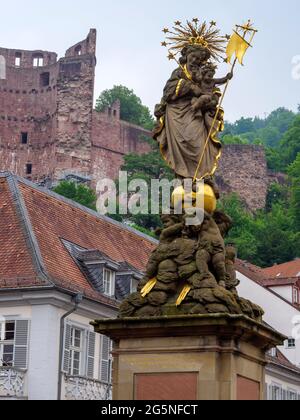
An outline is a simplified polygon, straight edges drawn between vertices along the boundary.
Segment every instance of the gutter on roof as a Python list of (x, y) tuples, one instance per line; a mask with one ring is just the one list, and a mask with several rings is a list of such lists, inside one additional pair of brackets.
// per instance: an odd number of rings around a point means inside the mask
[[(25, 287), (11, 288), (0, 288), (0, 293), (9, 292), (9, 293), (14, 292), (26, 292), (43, 291), (56, 290), (56, 291), (64, 293), (72, 297), (74, 297), (80, 293), (83, 293), (80, 291), (72, 291), (68, 289), (62, 287), (55, 284), (52, 285), (48, 284), (50, 285), (40, 286)], [(106, 302), (102, 302), (101, 300), (97, 300), (84, 294), (83, 295), (85, 300), (99, 304), (100, 304), (107, 307), (111, 309), (117, 310), (118, 308), (118, 303), (114, 304), (113, 300), (112, 303)]]

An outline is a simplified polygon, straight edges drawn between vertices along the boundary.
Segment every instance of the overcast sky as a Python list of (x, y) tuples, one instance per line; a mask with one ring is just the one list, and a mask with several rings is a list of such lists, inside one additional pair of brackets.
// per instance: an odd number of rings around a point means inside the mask
[[(155, 104), (160, 101), (162, 90), (175, 64), (166, 59), (166, 50), (159, 45), (163, 38), (162, 28), (171, 25), (176, 19), (183, 20), (197, 17), (201, 20), (215, 20), (223, 33), (231, 33), (235, 23), (242, 23), (250, 17), (260, 31), (254, 43), (254, 47), (247, 55), (244, 66), (238, 68), (228, 94), (225, 105), (226, 118), (231, 121), (244, 116), (265, 115), (280, 106), (295, 110), (300, 100), (300, 81), (292, 78), (292, 58), (300, 54), (300, 0), (253, 0), (249, 1), (235, 0), (183, 0), (114, 0), (110, 1), (98, 0), (52, 0), (48, 2), (37, 0), (0, 0), (0, 47), (23, 49), (39, 49), (56, 51), (61, 57), (70, 46), (85, 38), (90, 28), (96, 28), (98, 32), (97, 64), (95, 95), (98, 96), (102, 90), (110, 88), (115, 84), (122, 84), (132, 89), (152, 111)], [(228, 69), (222, 66), (219, 72), (225, 74)]]

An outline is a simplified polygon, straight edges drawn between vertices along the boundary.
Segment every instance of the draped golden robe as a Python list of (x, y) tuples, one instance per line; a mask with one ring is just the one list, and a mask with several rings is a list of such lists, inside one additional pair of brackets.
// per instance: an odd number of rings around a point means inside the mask
[(183, 70), (180, 68), (175, 70), (166, 85), (162, 102), (164, 109), (164, 114), (160, 120), (160, 125), (156, 130), (154, 137), (159, 143), (161, 152), (168, 165), (175, 171), (176, 175), (185, 178), (193, 178), (202, 155), (203, 157), (196, 179), (201, 179), (214, 174), (218, 166), (218, 162), (221, 156), (221, 152), (222, 146), (217, 137), (218, 132), (223, 129), (223, 111), (220, 111), (218, 119), (215, 123), (210, 137), (207, 146), (205, 146), (210, 130), (212, 126), (216, 110), (202, 113), (203, 115), (194, 112), (191, 107), (191, 102), (193, 95), (191, 88), (191, 84)]

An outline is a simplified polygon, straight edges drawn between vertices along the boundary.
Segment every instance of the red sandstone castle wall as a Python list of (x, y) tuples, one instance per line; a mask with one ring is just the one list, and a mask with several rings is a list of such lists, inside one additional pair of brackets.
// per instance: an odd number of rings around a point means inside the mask
[(220, 165), (216, 175), (217, 182), (220, 188), (223, 193), (238, 193), (251, 210), (257, 210), (265, 207), (268, 188), (270, 181), (268, 173), (266, 158), (264, 148), (260, 146), (244, 145), (229, 145), (224, 147)]
[[(26, 177), (26, 165), (32, 164), (32, 173), (27, 177), (37, 180), (45, 174), (52, 174), (54, 165), (54, 142), (56, 126), (55, 120), (56, 116), (56, 80), (57, 76), (56, 59), (56, 54), (44, 51), (27, 51), (0, 49), (0, 56), (4, 57), (5, 72), (0, 81), (0, 157), (1, 169), (10, 170)], [(37, 55), (43, 58), (44, 67), (33, 67), (33, 60)], [(21, 144), (21, 132), (28, 134), (28, 141), (26, 145)], [(42, 78), (47, 73), (49, 77), (49, 83), (45, 87)], [(20, 59), (20, 64), (16, 65), (16, 54)]]
[(93, 116), (92, 145), (92, 172), (94, 181), (105, 178), (117, 179), (120, 168), (124, 161), (124, 155), (132, 153), (144, 154), (150, 152), (150, 146), (148, 142), (143, 139), (149, 138), (150, 132), (134, 125), (120, 120), (120, 103), (116, 102), (112, 107), (101, 113), (94, 111)]

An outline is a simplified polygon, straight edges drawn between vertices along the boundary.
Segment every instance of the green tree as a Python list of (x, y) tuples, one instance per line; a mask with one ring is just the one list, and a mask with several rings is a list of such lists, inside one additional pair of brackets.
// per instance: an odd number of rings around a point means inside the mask
[(110, 107), (119, 99), (121, 106), (121, 119), (130, 123), (138, 125), (147, 129), (152, 130), (154, 125), (154, 119), (150, 111), (147, 107), (143, 105), (141, 99), (131, 90), (124, 86), (120, 85), (119, 86), (115, 86), (111, 89), (103, 91), (97, 100), (96, 105), (96, 110), (101, 113), (105, 108)]
[(283, 107), (281, 107), (271, 112), (271, 113), (266, 119), (266, 124), (267, 126), (276, 128), (281, 134), (284, 134), (289, 128), (293, 122), (295, 115), (293, 112)]
[[(148, 187), (149, 195), (148, 208), (151, 209), (151, 181), (157, 179), (163, 179), (172, 180), (174, 177), (174, 173), (166, 164), (164, 160), (163, 160), (159, 151), (157, 143), (153, 141), (152, 144), (152, 151), (144, 155), (130, 154), (124, 157), (124, 164), (122, 167), (122, 171), (126, 171), (128, 175), (128, 184), (132, 181), (137, 179), (146, 181)], [(135, 215), (120, 215), (118, 210), (116, 215), (109, 215), (116, 220), (125, 222), (135, 226), (139, 226), (144, 230), (153, 232), (157, 227), (161, 226), (160, 216), (155, 214), (150, 214), (145, 215), (141, 214)]]
[(288, 185), (283, 185), (274, 182), (269, 186), (267, 195), (266, 206), (266, 210), (267, 212), (271, 212), (274, 205), (276, 204), (280, 204), (284, 205), (289, 206), (289, 199), (290, 197)]
[(266, 146), (265, 145), (265, 149), (267, 162), (268, 169), (272, 171), (279, 172), (286, 172), (286, 164), (283, 156), (278, 147), (273, 148)]
[(284, 135), (281, 141), (280, 146), (280, 152), (283, 158), (285, 165), (287, 166), (295, 161), (298, 153), (300, 152), (300, 114), (294, 118), (294, 119), (292, 124), (288, 130)]
[(94, 190), (84, 185), (69, 181), (61, 181), (58, 186), (53, 189), (53, 191), (60, 195), (65, 197), (93, 210), (96, 210), (96, 204), (97, 198)]
[(255, 230), (254, 232), (257, 245), (257, 253), (252, 261), (258, 265), (264, 267), (269, 267), (275, 264), (280, 264), (292, 260), (298, 256), (300, 245), (300, 233), (295, 228), (292, 216), (285, 205), (275, 204), (273, 207), (271, 212), (267, 213), (262, 212), (257, 218), (255, 222)]
[(300, 231), (300, 153), (298, 153), (297, 157), (293, 164), (290, 165), (288, 169), (288, 175), (290, 176), (292, 184), (291, 191), (291, 212), (294, 218), (294, 220), (295, 226), (298, 231)]
[(237, 194), (231, 194), (223, 198), (219, 204), (220, 208), (233, 219), (233, 226), (227, 239), (227, 242), (233, 243), (237, 246), (238, 254), (239, 258), (245, 260), (249, 261), (253, 261), (257, 253), (257, 245), (254, 234), (252, 233), (254, 224), (254, 220), (252, 215), (246, 211), (243, 203), (240, 198)]
[(236, 136), (230, 135), (232, 134), (227, 134), (222, 137), (222, 143), (225, 145), (240, 144), (247, 144), (249, 143), (240, 136), (234, 135)]

